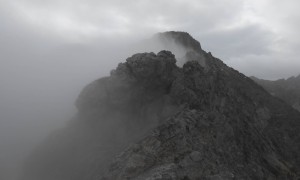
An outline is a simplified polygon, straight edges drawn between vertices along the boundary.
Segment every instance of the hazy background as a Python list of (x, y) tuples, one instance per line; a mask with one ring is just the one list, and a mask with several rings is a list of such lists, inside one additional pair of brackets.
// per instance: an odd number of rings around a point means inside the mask
[(0, 0), (0, 176), (9, 169), (14, 169), (37, 142), (41, 141), (48, 133), (64, 124), (75, 111), (73, 104), (80, 90), (88, 83), (95, 79), (108, 74), (118, 63), (136, 51), (133, 46), (143, 39), (151, 37), (154, 33), (171, 30), (186, 31), (201, 43), (203, 49), (222, 59), (227, 64), (246, 74), (268, 79), (286, 78), (300, 73), (299, 48), (300, 8), (300, 1), (294, 0), (279, 1), (269, 0), (141, 0), (137, 1), (129, 0), (112, 0), (108, 1), (90, 0)]

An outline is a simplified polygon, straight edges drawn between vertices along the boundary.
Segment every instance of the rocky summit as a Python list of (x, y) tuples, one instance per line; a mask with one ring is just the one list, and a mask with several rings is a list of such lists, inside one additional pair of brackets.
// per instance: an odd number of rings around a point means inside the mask
[(172, 52), (163, 50), (158, 53), (140, 53), (128, 58), (126, 62), (120, 63), (116, 69), (111, 71), (111, 75), (95, 81), (85, 87), (76, 102), (78, 112), (65, 128), (53, 133), (31, 156), (26, 163), (22, 180), (122, 180), (126, 179), (139, 180), (182, 180), (205, 179), (211, 180), (232, 179), (298, 179), (300, 170), (300, 113), (279, 99), (275, 98), (249, 78), (229, 67), (211, 54), (202, 50), (200, 44), (187, 33), (179, 32), (166, 32), (158, 35), (166, 45), (169, 39), (186, 48), (186, 53), (183, 59), (187, 62), (181, 67), (176, 66), (176, 59)]

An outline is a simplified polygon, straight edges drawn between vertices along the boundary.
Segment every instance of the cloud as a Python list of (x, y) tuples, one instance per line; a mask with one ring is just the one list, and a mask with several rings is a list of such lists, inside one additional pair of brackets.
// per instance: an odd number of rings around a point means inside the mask
[(58, 1), (43, 1), (43, 2), (32, 0), (23, 1), (17, 0), (12, 2), (6, 1), (14, 12), (16, 17), (26, 22), (35, 28), (55, 33), (66, 38), (94, 38), (98, 36), (104, 36), (127, 35), (135, 36), (147, 33), (148, 34), (159, 31), (173, 30), (177, 28), (188, 30), (192, 28), (203, 31), (213, 28), (217, 28), (221, 24), (228, 20), (235, 19), (241, 3), (237, 0), (220, 2), (215, 0), (211, 1), (186, 1), (179, 0), (172, 2), (166, 0), (156, 1), (145, 0), (137, 1), (121, 1), (117, 0), (107, 1), (95, 1), (91, 0), (87, 1), (74, 0)]
[[(256, 0), (225, 0), (221, 1), (215, 0), (188, 0), (190, 1), (178, 0), (173, 1), (165, 0), (154, 1), (146, 0), (135, 1), (131, 0), (126, 1), (116, 0), (106, 1), (84, 0), (47, 0), (43, 1), (31, 0), (16, 0), (14, 1), (2, 0), (3, 7), (9, 8), (11, 12), (6, 11), (5, 16), (13, 21), (9, 23), (13, 23), (20, 25), (19, 30), (26, 29), (33, 32), (33, 36), (39, 35), (52, 38), (44, 39), (44, 43), (48, 43), (48, 40), (55, 39), (54, 43), (88, 43), (96, 41), (101, 41), (111, 39), (114, 43), (119, 39), (140, 39), (148, 37), (157, 32), (172, 30), (176, 30), (187, 31), (200, 41), (203, 46), (226, 61), (234, 62), (233, 59), (242, 58), (244, 56), (256, 58), (259, 54), (273, 59), (274, 54), (285, 54), (285, 57), (292, 56), (291, 50), (297, 50), (297, 43), (300, 39), (297, 29), (299, 29), (300, 13), (296, 10), (300, 2), (293, 0), (279, 2), (275, 4), (269, 0), (262, 1)], [(265, 71), (265, 77), (275, 73), (269, 71)], [(244, 58), (245, 64), (250, 59)], [(286, 73), (278, 72), (278, 76)], [(233, 65), (240, 71), (239, 66)], [(289, 75), (298, 72), (292, 71)], [(291, 63), (298, 64), (293, 61), (288, 61)], [(279, 69), (276, 71), (284, 71)]]
[(271, 47), (274, 42), (274, 34), (264, 29), (263, 30), (261, 26), (254, 24), (249, 25), (232, 29), (222, 29), (210, 32), (201, 36), (200, 38), (203, 45), (206, 49), (214, 51), (215, 50), (220, 56), (224, 57), (225, 62), (226, 61), (234, 57), (239, 57), (249, 55), (262, 55), (262, 54), (266, 55), (271, 53)]

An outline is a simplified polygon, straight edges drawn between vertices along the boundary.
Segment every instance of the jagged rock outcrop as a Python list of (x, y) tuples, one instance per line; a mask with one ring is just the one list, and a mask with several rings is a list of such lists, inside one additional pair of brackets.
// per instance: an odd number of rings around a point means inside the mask
[(177, 67), (174, 55), (168, 51), (162, 51), (156, 54), (152, 53), (144, 53), (133, 55), (111, 72), (110, 76), (99, 79), (84, 88), (77, 101), (78, 113), (66, 128), (61, 130), (48, 139), (32, 157), (28, 163), (24, 179), (29, 180), (116, 180), (131, 179), (135, 180), (144, 179), (152, 180), (175, 179), (185, 180), (192, 179), (297, 179), (299, 175), (300, 159), (299, 155), (300, 149), (300, 113), (271, 95), (249, 78), (227, 66), (220, 60), (202, 50), (200, 44), (187, 33), (175, 32), (168, 32), (159, 35), (165, 38), (170, 38), (191, 50), (185, 54), (187, 62), (181, 67)]
[(286, 79), (281, 79), (274, 81), (259, 79), (255, 77), (251, 77), (254, 81), (266, 89), (270, 94), (283, 100), (294, 108), (300, 111), (300, 75), (296, 76), (298, 77), (291, 77), (285, 80)]

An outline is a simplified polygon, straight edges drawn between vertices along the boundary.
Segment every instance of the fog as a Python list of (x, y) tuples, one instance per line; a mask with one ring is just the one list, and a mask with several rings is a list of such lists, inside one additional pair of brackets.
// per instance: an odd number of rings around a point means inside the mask
[[(15, 173), (10, 172), (19, 168), (27, 154), (53, 130), (63, 127), (68, 120), (75, 114), (76, 110), (74, 103), (82, 88), (92, 81), (101, 77), (106, 76), (121, 62), (134, 53), (146, 51), (156, 51), (164, 47), (160, 44), (143, 43), (155, 33), (170, 30), (187, 31), (200, 42), (203, 49), (209, 51), (229, 65), (246, 74), (268, 79), (286, 78), (290, 76), (299, 74), (299, 42), (300, 38), (298, 34), (300, 16), (297, 9), (299, 2), (291, 0), (275, 4), (270, 0), (262, 1), (211, 1), (148, 1), (144, 0), (137, 3), (133, 1), (124, 2), (116, 0), (108, 2), (100, 1), (38, 1), (32, 0), (16, 1), (0, 0), (0, 7), (0, 131), (0, 178), (6, 174), (12, 178)], [(178, 48), (174, 53), (179, 57), (183, 50)]]
[(1, 162), (1, 166), (7, 179), (13, 178), (18, 175), (23, 162), (36, 146), (41, 142), (52, 132), (57, 129), (64, 127), (69, 120), (76, 114), (76, 109), (74, 103), (82, 89), (88, 84), (93, 81), (104, 76), (108, 76), (113, 69), (117, 67), (118, 63), (123, 62), (129, 57), (135, 53), (144, 52), (158, 52), (164, 49), (171, 50), (178, 57), (182, 57), (186, 50), (173, 42), (172, 46), (168, 48), (156, 38), (148, 40), (154, 36), (147, 34), (148, 38), (140, 36), (139, 39), (122, 39), (122, 41), (103, 39), (98, 39), (94, 42), (87, 45), (78, 44), (48, 43), (34, 44), (25, 51), (20, 50), (5, 57), (1, 69), (1, 105), (0, 137), (1, 149), (0, 154)]

